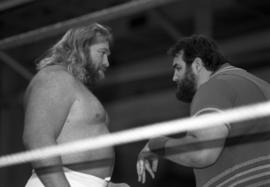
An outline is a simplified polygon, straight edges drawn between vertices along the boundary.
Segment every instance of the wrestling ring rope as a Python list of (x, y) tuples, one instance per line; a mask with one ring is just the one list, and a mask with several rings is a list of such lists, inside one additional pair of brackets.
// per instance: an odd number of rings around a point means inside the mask
[(257, 118), (265, 117), (270, 115), (270, 102), (265, 102), (246, 106), (244, 106), (228, 110), (224, 110), (224, 112), (215, 113), (211, 113), (203, 115), (197, 117), (185, 118), (167, 121), (165, 122), (155, 123), (142, 127), (133, 128), (126, 130), (116, 132), (111, 134), (103, 135), (98, 136), (69, 143), (61, 144), (55, 146), (51, 146), (29, 151), (6, 155), (0, 157), (0, 168), (13, 165), (29, 162), (35, 160), (42, 159), (50, 157), (57, 156), (101, 148), (110, 146), (114, 146), (138, 141), (165, 135), (174, 134), (192, 130), (196, 130), (209, 127), (221, 125), (225, 123), (229, 123), (249, 120)]

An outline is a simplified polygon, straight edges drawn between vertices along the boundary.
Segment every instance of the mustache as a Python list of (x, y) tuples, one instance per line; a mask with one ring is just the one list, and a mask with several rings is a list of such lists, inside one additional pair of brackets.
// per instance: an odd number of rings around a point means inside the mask
[(103, 66), (102, 66), (97, 70), (100, 70), (104, 72), (107, 71), (107, 67)]

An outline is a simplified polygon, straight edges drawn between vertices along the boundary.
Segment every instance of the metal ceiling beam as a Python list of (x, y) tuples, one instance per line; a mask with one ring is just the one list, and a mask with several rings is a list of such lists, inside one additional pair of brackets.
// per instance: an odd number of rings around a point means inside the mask
[(35, 1), (36, 0), (6, 0), (0, 3), (0, 11), (8, 10), (8, 9), (16, 7), (27, 3)]
[(192, 2), (197, 6), (194, 6), (195, 11), (194, 12), (194, 19), (195, 25), (194, 32), (199, 34), (203, 34), (207, 36), (211, 36), (212, 34), (213, 27), (212, 26), (212, 15), (212, 4), (213, 4), (212, 0), (194, 0), (190, 2)]
[(4, 52), (0, 51), (0, 60), (3, 61), (3, 62), (14, 70), (24, 78), (29, 81), (33, 76), (34, 75), (25, 68), (18, 62), (6, 54)]
[(153, 10), (149, 12), (151, 13), (150, 14), (156, 21), (157, 19), (157, 22), (171, 37), (176, 41), (181, 37), (183, 36), (176, 26), (174, 25), (164, 13), (158, 10)]
[(73, 27), (84, 25), (88, 24), (92, 22), (98, 22), (107, 21), (121, 17), (130, 15), (160, 6), (174, 2), (179, 2), (179, 0), (134, 0), (129, 2), (99, 11), (88, 14), (77, 18), (71, 19), (67, 21), (61, 22), (35, 30), (24, 33), (7, 38), (0, 41), (0, 49), (5, 49), (30, 43), (43, 39), (60, 34)]
[(225, 54), (230, 56), (242, 53), (243, 54), (247, 54), (253, 51), (263, 49), (269, 49), (270, 47), (270, 30), (265, 30), (263, 31), (258, 31), (254, 33), (242, 35), (232, 38), (229, 39), (221, 43), (220, 47), (221, 49)]
[[(242, 36), (233, 38), (225, 41), (217, 41), (220, 47), (220, 51), (231, 59), (235, 60), (233, 64), (241, 66), (242, 63), (249, 63), (253, 62), (257, 59), (264, 58), (268, 58), (270, 57), (267, 53), (263, 56), (254, 56), (256, 51), (263, 49), (270, 48), (270, 29), (265, 31), (251, 34), (247, 34)], [(171, 58), (164, 56), (157, 56), (153, 58), (147, 59), (142, 62), (138, 63), (134, 63), (134, 65), (126, 67), (119, 68), (109, 71), (107, 78), (101, 84), (105, 86), (111, 84), (120, 84), (126, 82), (147, 79), (167, 74), (172, 73), (172, 70), (170, 62)], [(261, 64), (257, 64), (258, 68)], [(254, 50), (254, 54), (252, 53)]]

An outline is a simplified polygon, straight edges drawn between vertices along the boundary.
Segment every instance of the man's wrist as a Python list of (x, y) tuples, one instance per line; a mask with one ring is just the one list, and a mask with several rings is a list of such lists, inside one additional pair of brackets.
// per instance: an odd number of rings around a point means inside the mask
[(148, 142), (148, 144), (150, 151), (160, 156), (164, 156), (165, 154), (165, 146), (166, 142), (171, 138), (165, 137), (160, 137), (152, 139)]

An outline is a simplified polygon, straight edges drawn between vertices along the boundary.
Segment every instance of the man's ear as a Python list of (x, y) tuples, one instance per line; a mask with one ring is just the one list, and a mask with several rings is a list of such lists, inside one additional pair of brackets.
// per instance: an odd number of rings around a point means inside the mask
[(193, 62), (192, 65), (193, 72), (196, 74), (200, 73), (200, 72), (204, 66), (203, 65), (202, 59), (200, 57), (196, 57)]

